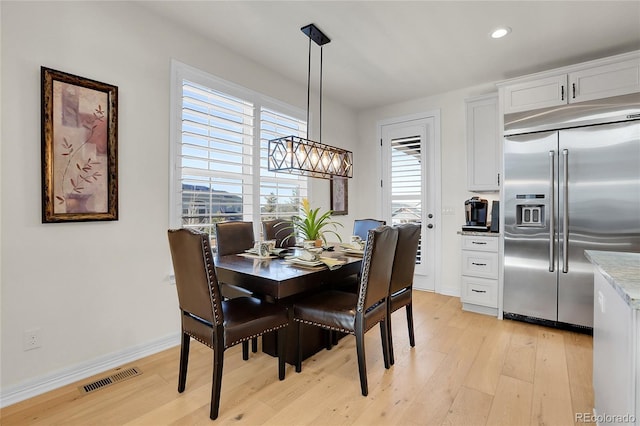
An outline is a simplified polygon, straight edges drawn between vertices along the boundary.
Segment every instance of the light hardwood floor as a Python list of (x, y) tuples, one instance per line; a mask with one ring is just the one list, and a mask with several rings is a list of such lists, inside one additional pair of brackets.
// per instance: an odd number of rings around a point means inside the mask
[[(415, 348), (409, 347), (404, 309), (393, 314), (393, 329), (396, 363), (389, 371), (383, 367), (378, 328), (371, 330), (366, 338), (369, 397), (361, 397), (354, 338), (347, 335), (331, 351), (323, 350), (304, 362), (302, 372), (298, 374), (288, 364), (285, 381), (278, 381), (276, 359), (262, 353), (252, 354), (249, 361), (242, 361), (239, 346), (226, 351), (220, 413), (217, 424), (260, 425), (557, 425), (584, 424), (576, 419), (576, 413), (591, 413), (593, 404), (592, 377), (592, 337), (584, 335), (464, 312), (458, 298), (414, 291)], [(211, 350), (193, 341), (185, 393), (177, 393), (178, 346), (122, 367), (140, 367), (142, 374), (85, 395), (77, 387), (113, 373), (109, 372), (2, 409), (0, 419), (1, 425), (214, 425), (208, 418), (211, 387)]]

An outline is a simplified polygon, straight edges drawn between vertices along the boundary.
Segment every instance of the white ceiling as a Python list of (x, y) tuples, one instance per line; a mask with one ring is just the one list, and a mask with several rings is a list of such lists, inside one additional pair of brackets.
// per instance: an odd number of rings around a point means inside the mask
[[(316, 24), (332, 41), (323, 48), (323, 93), (357, 110), (385, 105), (598, 58), (640, 49), (640, 1), (142, 1), (142, 6), (182, 25), (306, 86), (307, 82), (308, 39), (299, 29), (310, 23)], [(514, 29), (508, 37), (498, 40), (489, 38), (490, 31), (501, 24)], [(312, 44), (312, 70), (320, 69), (316, 58), (319, 48)], [(310, 80), (317, 85), (317, 75)]]

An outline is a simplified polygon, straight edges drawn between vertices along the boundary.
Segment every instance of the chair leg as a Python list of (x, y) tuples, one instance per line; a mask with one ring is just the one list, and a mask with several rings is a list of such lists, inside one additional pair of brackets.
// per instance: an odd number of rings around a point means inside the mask
[(242, 357), (245, 361), (249, 359), (249, 342), (247, 341), (243, 341), (242, 344)]
[(388, 314), (387, 327), (388, 348), (389, 356), (389, 363), (393, 366), (395, 362), (394, 355), (394, 351), (392, 333), (391, 314)]
[(326, 350), (331, 350), (333, 346), (333, 343), (336, 338), (335, 337), (335, 332), (331, 330), (325, 330), (323, 334), (324, 334), (325, 340), (325, 346)]
[(178, 392), (181, 393), (185, 390), (186, 382), (187, 370), (189, 353), (190, 343), (190, 336), (183, 332), (182, 337), (179, 368), (178, 387)]
[(380, 326), (381, 339), (383, 354), (384, 363), (385, 369), (390, 369), (390, 360), (388, 332), (388, 327), (386, 321), (381, 321), (379, 326)]
[[(221, 338), (214, 338), (213, 372), (212, 383), (212, 391), (211, 402), (210, 417), (213, 421), (218, 417), (221, 389), (224, 355), (224, 344)], [(223, 333), (217, 333), (220, 335)]]
[(356, 346), (358, 362), (359, 373), (361, 386), (362, 395), (367, 397), (368, 393), (368, 388), (366, 367), (366, 363), (364, 341), (364, 332), (362, 330), (356, 331)]
[(410, 303), (406, 305), (406, 312), (408, 328), (410, 345), (411, 347), (415, 347), (415, 343), (414, 328), (413, 322), (412, 303)]
[(259, 338), (255, 337), (251, 339), (252, 347), (252, 351), (253, 353), (257, 353), (258, 349), (258, 339)]
[(284, 380), (285, 376), (286, 341), (287, 333), (287, 327), (283, 327), (278, 330), (277, 334), (278, 348), (278, 362), (279, 380)]
[(295, 322), (296, 344), (297, 353), (296, 360), (296, 366), (295, 371), (300, 374), (301, 370), (302, 358), (302, 327), (300, 322), (296, 321)]

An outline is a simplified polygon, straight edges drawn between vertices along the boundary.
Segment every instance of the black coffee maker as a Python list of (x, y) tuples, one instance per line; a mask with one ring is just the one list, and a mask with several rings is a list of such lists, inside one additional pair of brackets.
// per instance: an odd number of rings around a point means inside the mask
[(475, 196), (465, 202), (465, 212), (466, 224), (462, 229), (466, 229), (470, 228), (474, 230), (487, 230), (487, 217), (488, 203), (486, 199), (481, 199)]

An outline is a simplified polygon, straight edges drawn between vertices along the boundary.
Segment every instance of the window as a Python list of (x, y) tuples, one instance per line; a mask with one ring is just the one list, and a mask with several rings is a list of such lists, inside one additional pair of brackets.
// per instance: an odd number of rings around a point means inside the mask
[(260, 231), (259, 221), (297, 214), (301, 199), (307, 196), (307, 177), (269, 172), (267, 166), (268, 140), (289, 135), (306, 136), (306, 124), (303, 112), (175, 61), (172, 65), (172, 84), (171, 201), (170, 221), (172, 227), (192, 227), (213, 235), (215, 222), (227, 220), (254, 221), (256, 237)]

